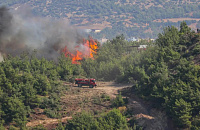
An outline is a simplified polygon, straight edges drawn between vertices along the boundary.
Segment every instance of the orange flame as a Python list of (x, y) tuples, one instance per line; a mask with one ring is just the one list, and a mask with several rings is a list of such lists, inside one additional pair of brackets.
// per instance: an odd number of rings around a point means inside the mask
[(66, 57), (70, 57), (72, 60), (72, 64), (80, 64), (79, 60), (80, 61), (84, 59), (82, 58), (92, 58), (92, 59), (94, 58), (94, 54), (96, 54), (97, 53), (98, 45), (96, 41), (90, 37), (90, 40), (87, 40), (83, 39), (83, 44), (82, 44), (84, 48), (83, 50), (79, 49), (81, 48), (80, 46), (82, 45), (79, 45), (75, 47), (76, 53), (74, 54), (68, 51), (67, 47), (65, 45), (65, 47), (62, 51), (62, 53), (63, 51)]

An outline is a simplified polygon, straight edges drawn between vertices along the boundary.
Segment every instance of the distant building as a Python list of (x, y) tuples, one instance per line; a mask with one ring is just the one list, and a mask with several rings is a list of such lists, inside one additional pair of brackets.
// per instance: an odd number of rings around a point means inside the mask
[(151, 39), (149, 40), (154, 42), (155, 40), (156, 39)]
[(92, 32), (97, 33), (101, 32), (101, 30), (99, 29), (84, 29), (85, 32), (88, 33)]
[(94, 33), (98, 33), (102, 31), (103, 27), (102, 29), (100, 28), (93, 27), (89, 26), (77, 26), (78, 29), (82, 30), (87, 33), (94, 32)]
[(134, 37), (130, 37), (132, 38), (128, 38), (127, 41), (136, 41), (138, 40)]
[(148, 45), (139, 45), (138, 50), (146, 50), (147, 46)]
[(92, 32), (98, 33), (102, 31), (99, 29), (92, 29), (91, 28)]
[(143, 40), (147, 40), (148, 42), (152, 41), (153, 42), (156, 40), (154, 39), (143, 39), (137, 38), (137, 39), (134, 37), (130, 37), (132, 38), (128, 38), (127, 41), (135, 41), (139, 42)]
[(93, 30), (90, 29), (84, 29), (86, 33), (89, 33)]
[(142, 41), (142, 39), (138, 38), (137, 40), (138, 42)]
[(102, 38), (101, 41), (101, 43), (104, 43), (108, 41), (108, 39), (104, 38)]
[(128, 46), (127, 48), (127, 52), (128, 54), (134, 50), (134, 48), (138, 50), (139, 51), (146, 50), (146, 49), (148, 45), (135, 45), (131, 46)]

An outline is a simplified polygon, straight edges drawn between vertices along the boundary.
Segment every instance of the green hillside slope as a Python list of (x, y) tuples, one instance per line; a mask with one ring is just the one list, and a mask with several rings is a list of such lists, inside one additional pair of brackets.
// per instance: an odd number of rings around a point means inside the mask
[[(6, 1), (0, 0), (1, 5), (6, 5), (13, 10), (22, 5), (29, 5), (33, 8), (33, 12), (42, 16), (46, 17), (61, 18), (65, 18), (69, 19), (72, 24), (75, 25), (90, 29), (98, 29), (103, 30), (99, 33), (91, 33), (96, 38), (100, 38), (104, 37), (108, 38), (112, 38), (119, 34), (123, 34), (127, 37), (154, 38), (162, 31), (163, 27), (172, 25), (178, 27), (181, 21), (185, 20), (187, 24), (196, 30), (197, 27), (200, 27), (200, 18), (199, 20), (200, 12), (200, 2), (197, 0), (178, 0), (180, 1), (170, 0), (165, 1), (163, 0), (112, 0), (108, 1), (104, 0), (74, 0), (76, 1), (68, 0), (58, 0), (60, 1), (52, 0), (10, 0)], [(181, 19), (176, 20), (180, 17)]]

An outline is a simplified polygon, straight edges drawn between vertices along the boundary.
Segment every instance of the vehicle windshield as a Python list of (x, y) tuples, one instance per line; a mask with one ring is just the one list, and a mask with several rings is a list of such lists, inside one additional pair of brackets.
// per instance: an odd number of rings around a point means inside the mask
[(91, 81), (95, 83), (95, 80), (91, 80)]

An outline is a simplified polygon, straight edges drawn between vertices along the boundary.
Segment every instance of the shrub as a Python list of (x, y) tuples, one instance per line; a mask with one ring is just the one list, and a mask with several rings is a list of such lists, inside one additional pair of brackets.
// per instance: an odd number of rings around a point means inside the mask
[(125, 116), (122, 115), (119, 109), (114, 109), (109, 112), (96, 119), (92, 116), (89, 114), (84, 112), (80, 113), (73, 117), (73, 119), (68, 121), (68, 124), (67, 124), (65, 129), (70, 130), (114, 130), (121, 129), (125, 130), (128, 129), (127, 121), (126, 120)]
[(43, 125), (39, 125), (34, 127), (30, 130), (47, 130)]
[(58, 111), (54, 109), (55, 110), (49, 109), (45, 109), (44, 112), (45, 115), (47, 115), (47, 117), (51, 118), (55, 118), (59, 117), (59, 115)]
[(110, 101), (110, 97), (106, 94), (102, 94), (101, 97), (103, 100), (104, 101)]
[(84, 112), (80, 113), (79, 113), (75, 116), (74, 116), (72, 120), (69, 120), (67, 126), (66, 124), (66, 129), (69, 130), (89, 130), (96, 129), (98, 128), (96, 120), (88, 113)]
[(98, 118), (98, 129), (103, 130), (111, 130), (124, 129), (122, 130), (128, 129), (127, 122), (125, 116), (122, 115), (120, 111), (121, 110), (115, 109), (112, 110), (102, 117)]
[(112, 106), (115, 107), (119, 107), (124, 105), (125, 103), (123, 98), (122, 97), (121, 92), (119, 95), (118, 94), (114, 100), (113, 99)]

